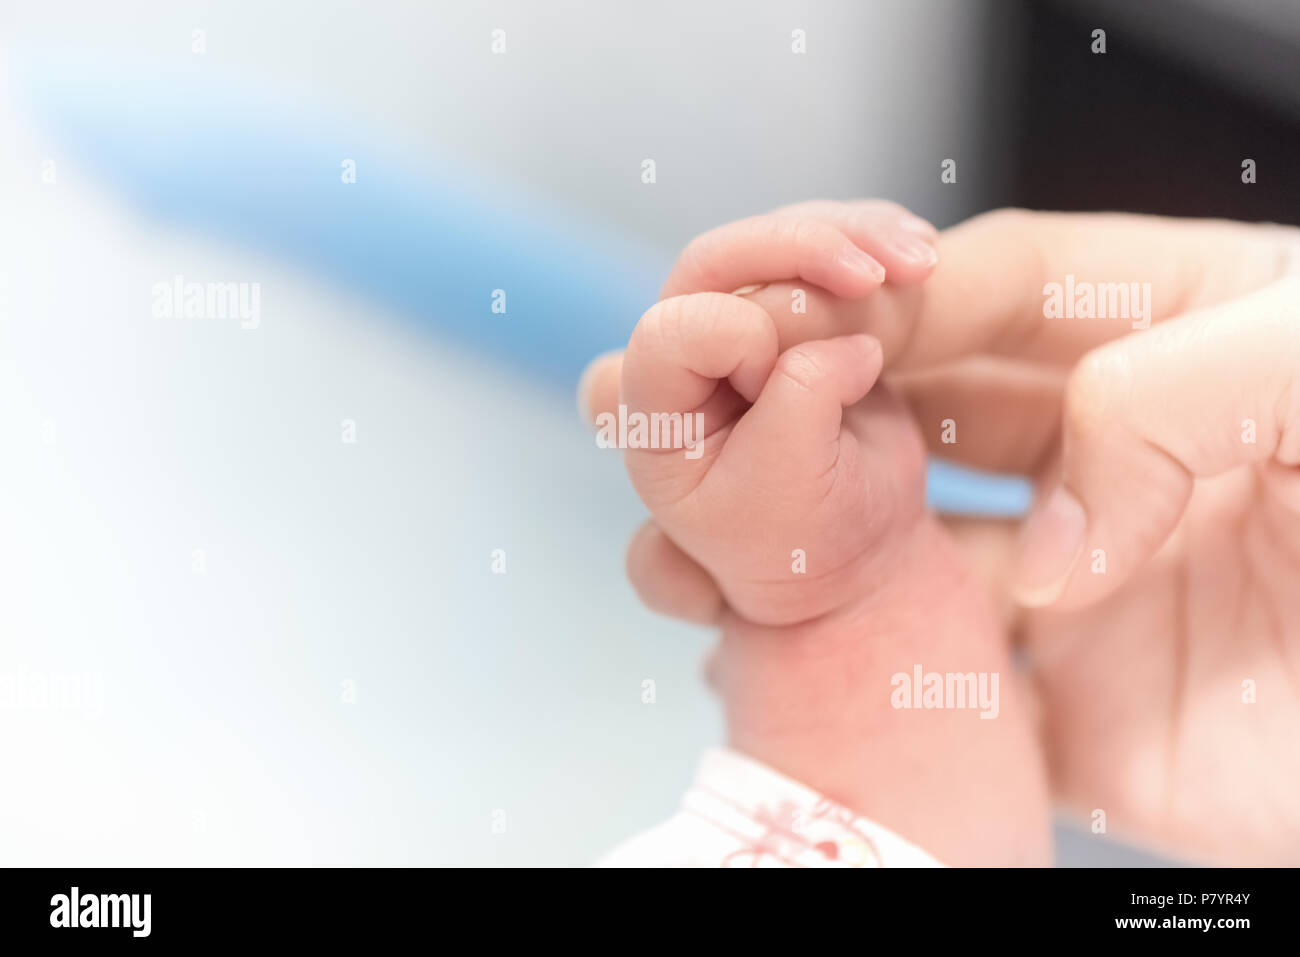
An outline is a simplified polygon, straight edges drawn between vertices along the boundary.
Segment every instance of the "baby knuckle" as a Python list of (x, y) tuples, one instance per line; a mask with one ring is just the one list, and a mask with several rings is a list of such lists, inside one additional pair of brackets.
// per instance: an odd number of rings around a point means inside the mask
[(814, 352), (805, 348), (796, 346), (784, 353), (777, 362), (776, 373), (803, 391), (812, 392), (825, 380), (825, 372)]
[(690, 296), (677, 296), (658, 302), (645, 313), (633, 331), (629, 345), (629, 352), (661, 352), (671, 348), (681, 341), (682, 331), (687, 320), (687, 306)]
[(695, 237), (689, 241), (680, 254), (674, 271), (680, 271), (692, 276), (703, 276), (707, 275), (717, 242), (714, 230)]
[(815, 251), (825, 246), (830, 231), (826, 225), (817, 220), (804, 217), (799, 217), (790, 221), (788, 228), (790, 241), (793, 246), (805, 250)]
[(687, 292), (707, 291), (717, 286), (722, 277), (720, 273), (724, 271), (723, 265), (735, 251), (737, 246), (743, 244), (742, 236), (744, 231), (750, 228), (744, 220), (710, 230), (697, 236), (688, 243), (679, 256), (673, 271), (689, 277), (689, 287), (683, 290)]
[(829, 270), (838, 256), (844, 241), (836, 230), (816, 220), (800, 219), (793, 222), (789, 227), (789, 240), (792, 247), (796, 250), (805, 270)]

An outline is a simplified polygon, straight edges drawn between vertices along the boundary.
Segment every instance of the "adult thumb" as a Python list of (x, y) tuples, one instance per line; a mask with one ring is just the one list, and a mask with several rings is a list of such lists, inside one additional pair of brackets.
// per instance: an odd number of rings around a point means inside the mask
[(1117, 589), (1155, 553), (1180, 523), (1196, 478), (1214, 476), (1241, 466), (1272, 461), (1289, 468), (1300, 464), (1300, 278), (1287, 278), (1245, 297), (1159, 325), (1108, 344), (1088, 354), (1074, 370), (1065, 390), (1061, 480), (1042, 495), (1025, 523), (1012, 581), (1013, 593), (1023, 605), (1071, 608), (1092, 602)]

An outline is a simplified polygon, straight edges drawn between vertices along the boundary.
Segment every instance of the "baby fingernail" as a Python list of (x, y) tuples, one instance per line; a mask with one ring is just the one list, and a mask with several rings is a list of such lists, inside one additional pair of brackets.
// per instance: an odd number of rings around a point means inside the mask
[(1050, 496), (1036, 506), (1027, 519), (1023, 528), (1013, 579), (1015, 594), (1020, 603), (1032, 607), (1045, 606), (1055, 601), (1063, 591), (1083, 547), (1086, 530), (1086, 514), (1080, 502), (1063, 487), (1058, 487)]
[(896, 236), (890, 243), (890, 248), (901, 258), (908, 263), (919, 266), (934, 266), (938, 260), (937, 252), (930, 244), (911, 236)]
[(885, 269), (879, 262), (855, 246), (847, 245), (841, 252), (838, 258), (838, 263), (849, 270), (870, 279), (875, 282), (883, 282), (885, 277)]

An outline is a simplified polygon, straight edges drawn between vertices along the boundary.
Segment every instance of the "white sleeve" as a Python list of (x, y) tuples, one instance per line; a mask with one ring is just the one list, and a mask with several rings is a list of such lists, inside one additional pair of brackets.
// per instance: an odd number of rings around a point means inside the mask
[(730, 749), (714, 749), (706, 752), (675, 817), (623, 843), (597, 863), (604, 867), (934, 867), (943, 866), (925, 852), (895, 834), (760, 763)]

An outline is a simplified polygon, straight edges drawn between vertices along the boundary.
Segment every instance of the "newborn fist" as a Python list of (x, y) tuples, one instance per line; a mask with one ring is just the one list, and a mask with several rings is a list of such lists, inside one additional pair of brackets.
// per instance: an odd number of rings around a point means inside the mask
[(780, 353), (774, 320), (759, 306), (736, 295), (701, 293), (664, 300), (648, 311), (632, 335), (622, 367), (622, 415), (647, 429), (638, 441), (628, 441), (627, 467), (637, 490), (665, 534), (713, 575), (731, 609), (754, 624), (783, 625), (812, 620), (870, 592), (874, 581), (888, 574), (891, 549), (922, 516), (924, 448), (903, 405), (876, 382), (883, 362), (879, 342), (863, 334), (806, 342)]

